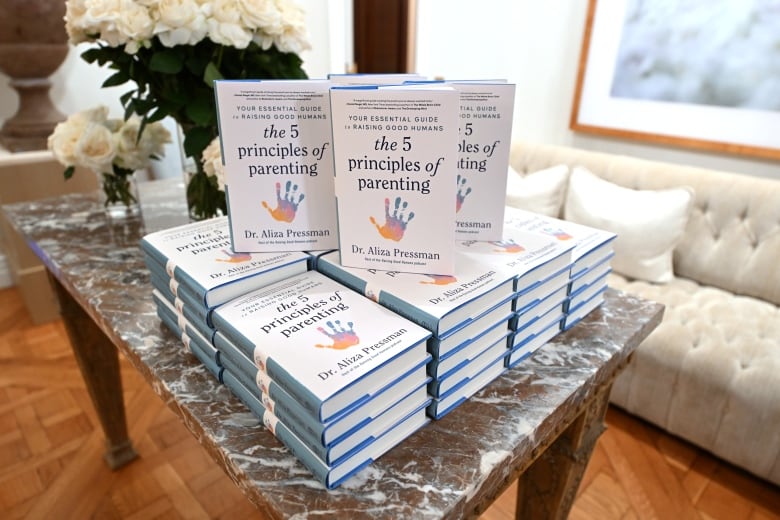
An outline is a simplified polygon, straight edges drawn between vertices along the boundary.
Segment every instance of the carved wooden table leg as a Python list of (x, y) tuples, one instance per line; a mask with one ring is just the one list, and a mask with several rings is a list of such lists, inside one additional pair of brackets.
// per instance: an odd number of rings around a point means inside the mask
[(576, 495), (581, 480), (598, 438), (605, 429), (604, 421), (609, 399), (611, 384), (603, 388), (574, 421), (532, 465), (519, 479), (517, 496), (516, 519), (552, 519), (565, 520), (568, 516)]
[(126, 421), (118, 354), (117, 348), (56, 278), (50, 275), (50, 279), (57, 295), (64, 324), (74, 353), (106, 438), (106, 452), (104, 457), (111, 469), (117, 469), (136, 459), (137, 455), (129, 439)]

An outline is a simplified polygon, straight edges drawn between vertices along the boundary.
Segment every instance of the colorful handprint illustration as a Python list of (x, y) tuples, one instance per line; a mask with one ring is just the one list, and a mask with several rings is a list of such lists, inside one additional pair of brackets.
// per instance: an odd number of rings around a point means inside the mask
[(341, 350), (348, 348), (355, 345), (359, 344), (360, 340), (358, 336), (354, 331), (353, 322), (348, 322), (347, 327), (343, 327), (339, 319), (334, 322), (327, 321), (328, 331), (323, 327), (318, 327), (317, 330), (332, 340), (333, 344), (316, 344), (315, 347), (320, 348), (327, 348)]
[(408, 204), (406, 201), (402, 201), (400, 197), (396, 197), (394, 203), (392, 214), (390, 212), (390, 202), (389, 198), (384, 198), (385, 210), (385, 222), (381, 227), (373, 216), (369, 218), (370, 222), (376, 227), (381, 236), (387, 239), (395, 241), (400, 241), (403, 237), (408, 224), (414, 217), (414, 212), (409, 212), (405, 218), (404, 213), (407, 209)]
[(230, 251), (223, 249), (221, 253), (226, 254), (227, 258), (217, 258), (216, 260), (217, 262), (236, 263), (240, 263), (245, 262), (251, 260), (251, 254), (247, 253), (238, 253)]
[(494, 252), (505, 253), (519, 253), (525, 250), (525, 248), (515, 242), (511, 239), (507, 239), (509, 240), (493, 241), (489, 242), (500, 249), (495, 249)]
[(275, 186), (276, 192), (276, 207), (272, 209), (266, 201), (262, 201), (262, 206), (267, 209), (273, 218), (278, 221), (291, 223), (295, 218), (298, 207), (304, 198), (304, 194), (298, 194), (298, 185), (288, 181), (285, 184), (285, 191), (283, 197), (281, 193), (281, 185), (277, 182)]
[(471, 187), (466, 187), (467, 180), (459, 174), (457, 177), (456, 209), (456, 213), (459, 212), (462, 206), (465, 199), (472, 191)]
[(429, 274), (425, 274), (424, 276), (430, 277), (430, 281), (428, 279), (420, 281), (420, 284), (447, 285), (456, 282), (457, 278), (453, 276), (449, 275)]

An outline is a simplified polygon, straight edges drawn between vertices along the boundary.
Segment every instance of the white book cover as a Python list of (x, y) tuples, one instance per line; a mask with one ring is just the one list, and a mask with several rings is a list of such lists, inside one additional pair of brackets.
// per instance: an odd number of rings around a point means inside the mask
[[(610, 256), (612, 249), (612, 241), (618, 236), (611, 232), (576, 223), (555, 218), (508, 206), (505, 209), (505, 227), (528, 231), (552, 237), (562, 243), (569, 243), (573, 244), (572, 257), (573, 263), (576, 264), (590, 253), (604, 247), (604, 257)], [(575, 267), (572, 271), (572, 276), (576, 276), (582, 269)]]
[(458, 165), (456, 207), (456, 239), (461, 240), (498, 240), (502, 238), (508, 167), (514, 107), (515, 85), (510, 83), (468, 81), (450, 83), (460, 94), (460, 121), (458, 147)]
[(337, 248), (338, 238), (334, 185), (329, 92), (330, 82), (326, 80), (219, 80), (215, 85), (230, 226), (234, 250), (245, 252), (299, 251)]
[(453, 88), (437, 84), (382, 87), (335, 87), (331, 89), (334, 153), (339, 226), (339, 245), (344, 266), (419, 273), (454, 274), (455, 205), (458, 116), (458, 93)]
[(327, 76), (332, 83), (342, 85), (376, 85), (401, 84), (407, 81), (422, 81), (426, 79), (423, 75), (416, 73), (332, 73)]
[(252, 349), (255, 364), (323, 422), (369, 399), (401, 375), (427, 358), (426, 339), (430, 336), (429, 332), (335, 281), (317, 272), (310, 272), (288, 279), (231, 301), (215, 310), (213, 319), (217, 329), (236, 344), (241, 343)]
[(193, 294), (199, 298), (205, 307), (210, 308), (260, 287), (265, 286), (292, 275), (308, 270), (308, 255), (301, 252), (255, 253), (236, 253), (231, 249), (228, 217), (218, 217), (147, 234), (140, 241), (141, 248), (156, 264), (165, 268), (165, 274), (175, 282), (171, 284), (171, 289), (176, 296), (175, 287), (180, 284), (189, 288)]
[(559, 241), (549, 236), (511, 227), (504, 228), (503, 239), (496, 241), (459, 241), (456, 245), (458, 251), (492, 268), (513, 274), (518, 281), (515, 291), (524, 292), (571, 266), (573, 244)]

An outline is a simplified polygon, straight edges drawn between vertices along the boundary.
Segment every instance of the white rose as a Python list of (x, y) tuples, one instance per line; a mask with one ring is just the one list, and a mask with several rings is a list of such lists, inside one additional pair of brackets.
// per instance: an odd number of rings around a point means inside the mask
[(208, 31), (204, 7), (194, 0), (160, 0), (155, 16), (157, 20), (154, 32), (164, 46), (171, 47), (178, 45), (194, 45), (203, 39)]
[(47, 146), (53, 153), (58, 161), (65, 166), (72, 166), (78, 164), (78, 159), (76, 154), (77, 144), (81, 136), (89, 124), (104, 124), (107, 119), (109, 109), (105, 106), (98, 106), (98, 107), (73, 114), (64, 121), (56, 125), (54, 130), (47, 140)]
[(90, 122), (86, 126), (77, 143), (75, 148), (74, 153), (76, 159), (75, 164), (88, 168), (96, 172), (112, 172), (112, 164), (115, 154), (115, 147), (111, 131), (102, 124)]
[(204, 171), (208, 176), (216, 177), (219, 190), (224, 191), (225, 189), (224, 167), (221, 156), (221, 148), (219, 139), (217, 136), (204, 150), (202, 156), (202, 162)]
[(75, 44), (87, 41), (90, 41), (84, 28), (84, 16), (87, 9), (85, 0), (70, 0), (66, 2), (65, 26), (68, 34), (70, 43)]
[(281, 14), (275, 4), (274, 0), (236, 0), (236, 5), (241, 17), (244, 26), (251, 30), (255, 30), (259, 29), (268, 33), (272, 33), (272, 28), (281, 27)]
[(131, 41), (136, 41), (148, 40), (153, 37), (154, 23), (150, 15), (149, 9), (134, 0), (121, 0), (121, 8), (117, 22), (117, 28), (122, 33)]
[(304, 13), (302, 9), (297, 5), (285, 0), (276, 0), (276, 4), (282, 16), (283, 24), (281, 31), (273, 34), (274, 38), (274, 42), (278, 49), (283, 52), (290, 52), (298, 54), (311, 48), (307, 38)]
[(215, 43), (240, 49), (246, 48), (252, 40), (252, 33), (245, 27), (242, 24), (241, 14), (236, 4), (235, 0), (215, 0), (212, 5), (211, 17), (207, 20), (209, 31), (209, 38)]

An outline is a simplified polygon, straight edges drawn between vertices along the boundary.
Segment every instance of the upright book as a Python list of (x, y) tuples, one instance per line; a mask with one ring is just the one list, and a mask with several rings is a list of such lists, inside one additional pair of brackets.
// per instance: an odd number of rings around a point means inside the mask
[(140, 247), (149, 258), (147, 265), (153, 271), (163, 266), (167, 275), (181, 285), (187, 286), (203, 306), (211, 308), (258, 288), (308, 270), (308, 255), (301, 252), (255, 253), (236, 253), (231, 249), (230, 234), (227, 217), (218, 217), (147, 234), (140, 240)]
[(460, 131), (458, 143), (458, 168), (456, 202), (456, 239), (461, 240), (473, 240), (486, 241), (502, 239), (504, 222), (504, 206), (506, 195), (507, 176), (514, 105), (515, 85), (503, 82), (476, 81), (449, 82), (460, 94)]
[(308, 272), (255, 291), (220, 306), (213, 312), (213, 321), (218, 331), (241, 349), (251, 349), (255, 364), (321, 421), (326, 422), (367, 400), (390, 384), (399, 376), (427, 359), (426, 341), (431, 333), (317, 272)]
[(338, 203), (339, 245), (344, 266), (421, 273), (454, 274), (455, 195), (456, 191), (458, 117), (459, 96), (454, 88), (438, 84), (422, 85), (333, 87), (330, 94), (332, 109), (335, 176), (335, 186)]
[(244, 252), (299, 251), (334, 248), (338, 246), (336, 207), (334, 189), (329, 92), (330, 82), (325, 80), (221, 80), (215, 82), (215, 89), (233, 250)]

